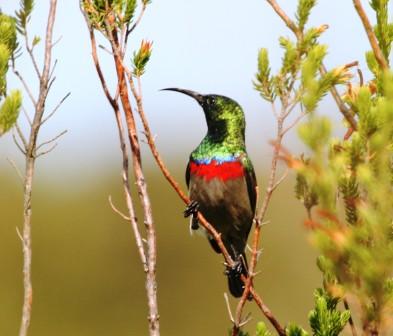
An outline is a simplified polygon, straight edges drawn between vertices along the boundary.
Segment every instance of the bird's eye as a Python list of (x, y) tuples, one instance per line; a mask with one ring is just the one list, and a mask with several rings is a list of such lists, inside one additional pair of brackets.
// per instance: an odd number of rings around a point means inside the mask
[(207, 100), (208, 105), (211, 105), (215, 103), (215, 98), (209, 97)]

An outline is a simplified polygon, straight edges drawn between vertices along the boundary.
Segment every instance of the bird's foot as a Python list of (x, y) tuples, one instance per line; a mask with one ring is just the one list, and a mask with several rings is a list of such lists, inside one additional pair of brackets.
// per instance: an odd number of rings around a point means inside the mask
[[(229, 279), (231, 279), (232, 283), (240, 282), (242, 288), (240, 293), (242, 292), (244, 291), (245, 285), (243, 281), (241, 279), (242, 274), (246, 276), (247, 276), (248, 272), (245, 266), (243, 256), (240, 254), (236, 259), (233, 266), (229, 267), (228, 265), (224, 273)], [(253, 298), (253, 295), (249, 292), (247, 298), (250, 302)], [(241, 294), (238, 296), (240, 297), (242, 295)]]
[(242, 262), (240, 258), (236, 258), (238, 259), (235, 261), (234, 260), (234, 265), (230, 267), (228, 265), (224, 273), (226, 275), (230, 277), (240, 278), (240, 277), (243, 272), (243, 266)]
[(193, 230), (197, 230), (199, 227), (198, 218), (197, 216), (200, 204), (196, 201), (191, 201), (186, 208), (184, 212), (184, 217), (186, 218), (190, 216), (192, 216), (191, 225), (191, 229)]

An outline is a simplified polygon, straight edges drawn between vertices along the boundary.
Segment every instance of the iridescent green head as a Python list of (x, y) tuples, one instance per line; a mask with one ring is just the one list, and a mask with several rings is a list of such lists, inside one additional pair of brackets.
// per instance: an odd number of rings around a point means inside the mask
[(175, 88), (167, 88), (166, 90), (174, 91), (182, 93), (192, 97), (196, 100), (203, 109), (205, 115), (208, 128), (208, 134), (212, 140), (218, 141), (222, 141), (229, 137), (244, 140), (245, 134), (245, 120), (243, 111), (239, 104), (230, 98), (224, 96), (212, 94), (204, 95), (198, 93), (190, 90)]

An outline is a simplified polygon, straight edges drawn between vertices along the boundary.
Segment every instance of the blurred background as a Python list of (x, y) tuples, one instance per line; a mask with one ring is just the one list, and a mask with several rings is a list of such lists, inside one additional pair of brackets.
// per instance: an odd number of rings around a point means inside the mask
[[(48, 140), (64, 129), (69, 130), (54, 151), (37, 162), (33, 198), (33, 274), (34, 302), (30, 335), (84, 336), (125, 335), (146, 335), (147, 329), (144, 278), (130, 226), (109, 209), (108, 196), (112, 196), (118, 207), (124, 209), (120, 175), (121, 163), (117, 132), (112, 112), (104, 97), (92, 63), (88, 35), (77, 1), (59, 1), (54, 40), (61, 38), (54, 51), (54, 57), (58, 60), (55, 83), (47, 103), (49, 112), (68, 91), (72, 95), (41, 131), (40, 141)], [(261, 191), (266, 185), (266, 176), (271, 157), (270, 139), (274, 138), (275, 122), (270, 108), (253, 89), (252, 80), (256, 71), (258, 48), (268, 47), (273, 72), (280, 67), (281, 53), (277, 40), (280, 35), (291, 36), (290, 32), (264, 0), (251, 0), (243, 2), (231, 0), (168, 0), (152, 2), (130, 43), (130, 54), (138, 47), (142, 38), (154, 41), (152, 57), (143, 80), (146, 111), (163, 157), (175, 177), (184, 184), (184, 171), (189, 154), (206, 132), (203, 114), (195, 102), (184, 96), (159, 90), (166, 87), (183, 87), (205, 93), (215, 93), (230, 96), (244, 106), (247, 122), (247, 146), (255, 165)], [(162, 335), (224, 335), (230, 324), (223, 296), (226, 286), (221, 257), (212, 252), (204, 238), (189, 235), (188, 222), (182, 215), (184, 207), (163, 178), (144, 144), (144, 163), (153, 204), (158, 236), (158, 288)], [(306, 325), (308, 312), (313, 306), (313, 289), (320, 285), (320, 276), (315, 265), (316, 253), (311, 246), (302, 223), (304, 211), (293, 195), (293, 176), (290, 176), (274, 195), (262, 236), (263, 251), (258, 268), (261, 272), (256, 281), (256, 287), (266, 303), (283, 324), (292, 321)], [(6, 158), (12, 159), (23, 169), (23, 160), (9, 134), (0, 140), (0, 335), (17, 335), (22, 303), (22, 251), (16, 228), (22, 226), (22, 189), (20, 181)], [(323, 42), (329, 44), (327, 67), (331, 67), (358, 60), (366, 81), (369, 77), (364, 62), (364, 53), (368, 48), (365, 34), (350, 2), (321, 0), (311, 15), (310, 25), (329, 24), (330, 28), (322, 37)], [(44, 36), (49, 1), (37, 1), (31, 22), (30, 36)], [(37, 82), (29, 59), (23, 55), (17, 62), (17, 66), (33, 89), (37, 90)], [(327, 98), (320, 107), (320, 111), (331, 116), (338, 130), (341, 126), (341, 119), (331, 99)], [(101, 57), (108, 82), (114, 84), (114, 73), (110, 57), (103, 51)], [(294, 132), (285, 141), (287, 148), (296, 153), (304, 151)], [(18, 8), (18, 0), (3, 0), (0, 5), (3, 12), (13, 14)], [(255, 331), (255, 323), (263, 317), (250, 303), (244, 311), (252, 313), (253, 319), (246, 329)], [(294, 13), (297, 1), (280, 1), (288, 13)], [(8, 88), (21, 88), (21, 84), (10, 74)], [(42, 61), (42, 42), (37, 48), (37, 58)], [(31, 112), (29, 103), (26, 98), (23, 105)], [(20, 122), (25, 129), (26, 124), (21, 115)]]

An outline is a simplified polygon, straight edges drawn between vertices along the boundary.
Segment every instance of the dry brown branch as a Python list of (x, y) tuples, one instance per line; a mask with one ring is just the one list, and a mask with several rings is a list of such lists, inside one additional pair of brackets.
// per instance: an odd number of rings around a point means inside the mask
[[(351, 329), (352, 336), (357, 336), (357, 332), (355, 324), (352, 318), (352, 316), (351, 314), (348, 321)], [(346, 310), (351, 311), (349, 305), (349, 304), (346, 298), (343, 299), (344, 306)]]
[[(30, 322), (33, 296), (31, 277), (31, 266), (32, 254), (31, 243), (32, 191), (33, 180), (35, 169), (35, 165), (37, 145), (37, 139), (45, 109), (45, 104), (49, 86), (49, 72), (51, 64), (52, 44), (52, 37), (54, 24), (56, 13), (57, 0), (50, 0), (50, 4), (45, 39), (44, 64), (42, 73), (40, 73), (34, 56), (32, 50), (29, 46), (27, 34), (25, 36), (25, 44), (40, 82), (39, 91), (37, 100), (34, 99), (32, 93), (25, 84), (24, 85), (34, 105), (35, 109), (34, 117), (31, 123), (30, 135), (27, 143), (25, 157), (24, 194), (24, 215), (22, 241), (23, 249), (23, 278), (24, 294), (22, 314), (19, 336), (26, 336), (27, 334)], [(22, 76), (16, 71), (18, 78), (24, 83)]]
[(290, 30), (295, 34), (298, 39), (300, 39), (302, 34), (302, 33), (298, 28), (296, 25), (282, 9), (275, 0), (266, 0), (274, 10), (280, 17), (285, 23)]
[(356, 10), (365, 30), (371, 46), (375, 57), (382, 70), (387, 70), (389, 67), (387, 61), (384, 56), (380, 48), (372, 26), (364, 10), (360, 1), (361, 0), (353, 0), (353, 3)]
[[(146, 275), (146, 279), (145, 283), (148, 303), (148, 310), (149, 332), (151, 336), (159, 335), (159, 319), (157, 299), (156, 266), (156, 236), (150, 199), (145, 181), (144, 173), (142, 167), (139, 141), (135, 122), (126, 80), (126, 76), (123, 65), (125, 38), (124, 32), (120, 30), (120, 39), (118, 29), (113, 24), (114, 20), (113, 13), (108, 13), (105, 20), (105, 35), (110, 43), (117, 76), (117, 90), (124, 113), (127, 129), (123, 128), (119, 106), (116, 99), (112, 97), (109, 91), (98, 61), (97, 48), (93, 29), (85, 12), (84, 13), (83, 3), (81, 8), (86, 20), (87, 25), (89, 29), (93, 58), (104, 92), (113, 109), (114, 109), (119, 132), (121, 148), (123, 155), (123, 183), (128, 209), (136, 240)], [(146, 250), (143, 244), (133, 206), (130, 190), (130, 186), (128, 174), (128, 155), (125, 143), (125, 135), (126, 131), (130, 145), (132, 160), (132, 165), (140, 202), (143, 212), (146, 235)], [(86, 0), (85, 4), (92, 4)]]
[(97, 48), (95, 36), (93, 28), (92, 28), (84, 10), (81, 7), (81, 11), (84, 16), (89, 32), (93, 60), (101, 85), (106, 96), (114, 111), (117, 127), (118, 127), (119, 141), (122, 154), (122, 179), (123, 189), (126, 201), (127, 208), (129, 215), (127, 218), (129, 218), (135, 238), (138, 251), (144, 271), (147, 272), (148, 268), (147, 265), (147, 261), (142, 238), (139, 228), (131, 195), (128, 169), (129, 171), (129, 159), (125, 139), (125, 133), (121, 118), (120, 108), (118, 104), (117, 99), (113, 99), (109, 92), (107, 84), (101, 68), (97, 52)]

